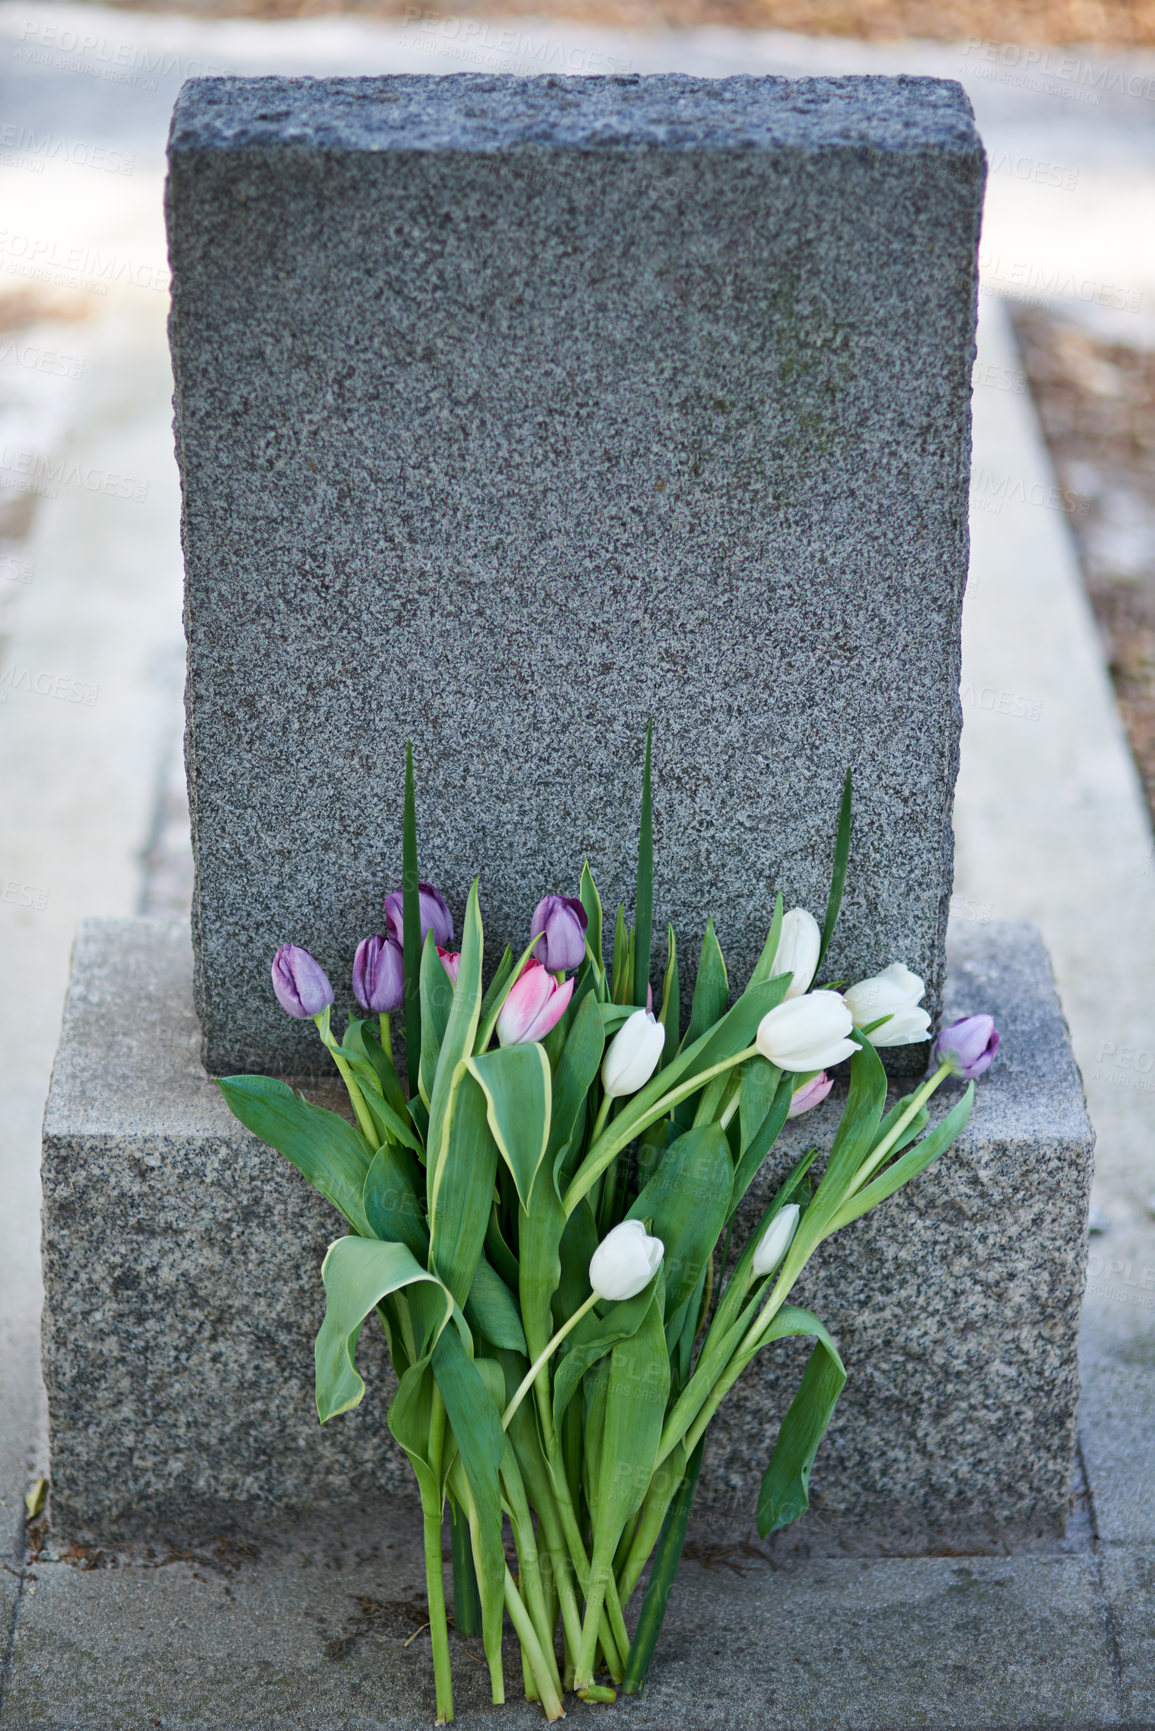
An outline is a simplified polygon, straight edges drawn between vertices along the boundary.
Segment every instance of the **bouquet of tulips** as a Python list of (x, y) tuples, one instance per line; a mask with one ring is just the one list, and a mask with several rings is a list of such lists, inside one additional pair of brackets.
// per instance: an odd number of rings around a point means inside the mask
[[(599, 1702), (643, 1686), (681, 1552), (709, 1424), (726, 1394), (759, 1350), (789, 1335), (816, 1342), (796, 1396), (782, 1418), (757, 1505), (763, 1537), (806, 1510), (811, 1466), (847, 1373), (821, 1320), (786, 1300), (817, 1246), (922, 1172), (963, 1129), (974, 1087), (931, 1129), (926, 1102), (947, 1076), (975, 1077), (991, 1063), (999, 1039), (988, 1016), (971, 1016), (938, 1036), (933, 1074), (887, 1112), (887, 1080), (876, 1049), (928, 1038), (922, 981), (899, 963), (847, 990), (815, 985), (838, 915), (850, 849), (850, 775), (843, 795), (825, 923), (776, 899), (762, 956), (735, 1002), (712, 922), (706, 926), (687, 1026), (681, 1026), (676, 941), (671, 927), (659, 1010), (650, 989), (653, 890), (650, 746), (647, 738), (634, 926), (619, 907), (609, 954), (600, 900), (587, 864), (577, 897), (550, 895), (538, 905), (523, 955), (505, 952), (487, 980), (477, 882), (469, 893), (459, 946), (445, 899), (419, 877), (411, 752), (407, 761), (402, 890), (385, 897), (386, 931), (358, 945), (352, 983), (360, 1008), (338, 1040), (330, 1024), (334, 993), (320, 964), (303, 948), (285, 944), (273, 959), (273, 988), (289, 1015), (313, 1019), (348, 1091), (354, 1122), (309, 1103), (279, 1080), (240, 1076), (220, 1083), (235, 1116), (292, 1162), (349, 1223), (322, 1265), (327, 1310), (316, 1343), (316, 1399), (322, 1423), (358, 1404), (365, 1390), (354, 1359), (362, 1324), (375, 1314), (385, 1331), (398, 1385), (387, 1423), (415, 1471), (422, 1507), (438, 1724), (454, 1714), (441, 1536), (450, 1515), (456, 1631), (482, 1635), (496, 1703), (504, 1700), (502, 1641), (506, 1613), (520, 1641), (526, 1694), (559, 1719), (565, 1690)], [(788, 1119), (819, 1106), (831, 1089), (830, 1069), (849, 1059), (849, 1091), (822, 1177), (814, 1182), (812, 1149), (791, 1168), (743, 1244), (732, 1243), (736, 1212)], [(405, 1021), (407, 1088), (394, 1065), (390, 1017)], [(648, 1584), (632, 1638), (626, 1608), (651, 1562)], [(506, 1560), (507, 1521), (517, 1570)]]

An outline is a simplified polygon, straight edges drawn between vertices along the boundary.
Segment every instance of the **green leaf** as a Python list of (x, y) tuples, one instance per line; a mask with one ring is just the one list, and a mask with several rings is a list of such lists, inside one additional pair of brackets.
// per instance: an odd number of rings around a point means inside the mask
[[(768, 1155), (787, 1119), (793, 1094), (796, 1077), (778, 1072), (777, 1067), (767, 1064), (766, 1068), (777, 1080), (772, 1101), (760, 1125), (748, 1144), (744, 1147), (735, 1171), (730, 1206), (730, 1215), (735, 1212)], [(746, 1070), (756, 1063), (766, 1063), (763, 1059), (750, 1060)], [(768, 1083), (771, 1078), (765, 1077), (763, 1082)]]
[(353, 1015), (349, 1020), (340, 1047), (359, 1080), (386, 1100), (395, 1114), (404, 1116), (406, 1109), (405, 1098), (390, 1057), (382, 1048), (377, 1030), (366, 1021)]
[(581, 1001), (568, 1034), (552, 1083), (552, 1107), (547, 1158), (554, 1158), (570, 1140), (589, 1091), (597, 1077), (602, 1060), (606, 1038), (600, 1006), (592, 992), (588, 992)]
[[(576, 1312), (589, 1296), (590, 1287), (588, 1273), (590, 1263), (598, 1245), (597, 1225), (588, 1198), (584, 1199), (565, 1221), (558, 1247), (560, 1268), (551, 1301), (553, 1321), (558, 1328)], [(587, 1324), (584, 1320), (576, 1331), (579, 1336)]]
[(411, 740), (407, 743), (403, 823), (403, 869), (402, 873), (404, 998), (409, 1093), (411, 1098), (417, 1097), (421, 1046), (420, 965), (421, 951), (415, 797), (412, 749)]
[(428, 1213), (432, 1232), (437, 1208), (438, 1191), (444, 1179), (449, 1152), (448, 1120), (452, 1095), (457, 1085), (457, 1070), (472, 1053), (480, 1013), (483, 936), (478, 901), (478, 884), (475, 878), (470, 890), (464, 922), (458, 977), (444, 1034), (429, 1105), (429, 1123), (426, 1141)]
[(466, 1319), (475, 1336), (483, 1337), (491, 1346), (526, 1354), (526, 1343), (516, 1299), (510, 1289), (483, 1255), (477, 1265), (471, 1289), (464, 1310)]
[(219, 1079), (218, 1085), (232, 1113), (248, 1129), (287, 1158), (342, 1215), (359, 1234), (371, 1235), (361, 1199), (372, 1153), (362, 1135), (337, 1114), (311, 1104), (280, 1080), (255, 1076), (236, 1076)]
[(623, 904), (619, 904), (615, 925), (612, 972), (611, 997), (614, 1004), (625, 1004), (630, 1001), (632, 984), (629, 967), (629, 943)]
[(519, 1270), (517, 1261), (507, 1244), (504, 1237), (496, 1200), (491, 1205), (485, 1240), (485, 1251), (491, 1263), (511, 1290), (517, 1290), (519, 1279)]
[(553, 1333), (551, 1301), (561, 1276), (560, 1243), (566, 1220), (549, 1163), (543, 1163), (530, 1197), (529, 1209), (518, 1211), (519, 1243), (519, 1300), (529, 1359), (537, 1359)]
[(776, 894), (770, 930), (750, 979), (751, 984), (772, 977), (772, 971), (780, 939), (783, 920), (783, 902), (781, 891)]
[(442, 1291), (446, 1307), (437, 1327), (440, 1334), (452, 1314), (452, 1300), (436, 1277), (427, 1272), (402, 1243), (387, 1243), (368, 1238), (346, 1237), (331, 1244), (322, 1268), (327, 1303), (325, 1317), (317, 1337), (315, 1351), (317, 1408), (322, 1423), (358, 1405), (366, 1389), (352, 1358), (364, 1320), (385, 1296), (416, 1283), (428, 1283)]
[[(823, 1236), (842, 1203), (849, 1185), (878, 1139), (878, 1129), (886, 1099), (887, 1079), (876, 1050), (866, 1041), (860, 1039), (858, 1051), (851, 1060), (849, 1094), (822, 1179), (800, 1227), (798, 1237), (803, 1237), (810, 1249)], [(786, 1262), (793, 1257), (796, 1247), (792, 1245)]]
[(797, 1334), (813, 1334), (817, 1337), (800, 1386), (781, 1425), (771, 1460), (762, 1479), (757, 1512), (758, 1532), (763, 1539), (798, 1518), (809, 1506), (808, 1486), (814, 1459), (847, 1376), (834, 1342), (820, 1321), (812, 1313), (786, 1306), (778, 1314), (768, 1332), (767, 1341)]
[(689, 1047), (719, 1021), (724, 1014), (729, 1000), (729, 983), (725, 962), (715, 934), (712, 916), (709, 918), (704, 936), (692, 1000), (690, 1024), (685, 1037), (685, 1046)]
[(455, 1329), (444, 1329), (431, 1355), (433, 1369), (476, 1509), (479, 1524), (474, 1540), (479, 1590), (481, 1594), (486, 1651), (500, 1650), (506, 1562), (502, 1539), (502, 1513), (499, 1474), (506, 1441), (497, 1409), (482, 1374), (467, 1354)]
[(488, 1122), (488, 1099), (470, 1072), (466, 1061), (459, 1062), (443, 1115), (443, 1151), (436, 1182), (432, 1182), (432, 1160), (427, 1171), (428, 1219), (430, 1238), (430, 1265), (448, 1288), (459, 1306), (463, 1306), (471, 1287), (488, 1226), (499, 1152)]
[(619, 1004), (599, 1002), (598, 1009), (605, 1037), (611, 1038), (635, 1012), (635, 1007), (630, 1004)]
[(661, 1437), (670, 1383), (670, 1373), (658, 1290), (637, 1332), (615, 1346), (610, 1354), (599, 1467), (593, 1506), (593, 1553), (591, 1561), (591, 1580), (606, 1579), (625, 1523), (641, 1504), (648, 1490)]
[(603, 914), (601, 901), (587, 860), (583, 862), (579, 893), (580, 899), (587, 916), (587, 926), (586, 941), (599, 968), (604, 972), (602, 940), (603, 928)]
[(827, 1235), (839, 1229), (887, 1198), (932, 1163), (957, 1137), (967, 1122), (973, 1102), (974, 1090), (972, 1082), (962, 1097), (951, 1111), (931, 1133), (888, 1166), (858, 1192), (845, 1201), (827, 1228)]
[(733, 1172), (728, 1142), (720, 1124), (712, 1123), (687, 1131), (670, 1145), (656, 1170), (629, 1210), (626, 1218), (653, 1221), (650, 1230), (666, 1247), (662, 1264), (666, 1282), (665, 1317), (670, 1318), (691, 1295), (716, 1244), (728, 1214)]
[(836, 838), (829, 898), (823, 924), (817, 969), (821, 967), (833, 936), (840, 910), (848, 865), (851, 831), (852, 785), (851, 768), (847, 768), (845, 779)]
[(421, 1044), (419, 1072), (419, 1092), (426, 1105), (430, 1103), (434, 1079), (454, 996), (454, 986), (438, 954), (435, 938), (431, 930), (426, 937), (420, 964)]
[(502, 1047), (467, 1060), (467, 1067), (486, 1098), (488, 1124), (498, 1150), (515, 1182), (521, 1206), (526, 1209), (536, 1175), (549, 1141), (551, 1109), (551, 1074), (546, 1053), (538, 1042)]
[(659, 1018), (665, 1030), (665, 1042), (660, 1064), (664, 1064), (676, 1053), (680, 1037), (680, 986), (678, 974), (676, 937), (672, 923), (668, 926), (667, 951), (667, 963), (663, 981), (663, 990)]
[(633, 970), (633, 1002), (636, 1007), (646, 1007), (649, 986), (653, 929), (653, 839), (651, 762), (652, 718), (647, 728), (643, 780), (635, 906)]
[(514, 960), (511, 948), (507, 943), (496, 972), (483, 998), (479, 1016), (479, 1033), (496, 1020), (496, 1016), (506, 994), (506, 988), (513, 970)]
[(428, 1353), (400, 1376), (397, 1392), (387, 1414), (387, 1427), (407, 1456), (418, 1480), (423, 1500), (435, 1506), (442, 1500), (442, 1484), (429, 1458), (429, 1444), (435, 1386)]
[[(890, 1151), (891, 1158), (921, 1135), (930, 1119), (927, 1109), (924, 1105), (901, 1131)], [(887, 1137), (898, 1120), (909, 1107), (914, 1097), (913, 1093), (899, 1099), (893, 1108), (885, 1114), (879, 1125), (877, 1134), (871, 1150)]]
[(378, 1239), (403, 1243), (423, 1266), (427, 1260), (429, 1243), (424, 1211), (418, 1187), (419, 1175), (412, 1159), (397, 1145), (386, 1143), (375, 1154), (366, 1176), (363, 1194), (364, 1213), (371, 1231)]
[(557, 1364), (554, 1375), (553, 1407), (555, 1423), (559, 1428), (566, 1409), (587, 1371), (618, 1344), (635, 1334), (655, 1301), (655, 1286), (652, 1280), (641, 1292), (628, 1300), (607, 1303), (605, 1316), (589, 1313), (572, 1333)]

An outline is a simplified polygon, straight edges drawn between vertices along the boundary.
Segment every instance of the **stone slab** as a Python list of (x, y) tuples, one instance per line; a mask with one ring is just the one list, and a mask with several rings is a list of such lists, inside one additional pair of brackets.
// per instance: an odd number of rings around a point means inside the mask
[(267, 981), (271, 951), (289, 937), (315, 950), (343, 994), (356, 940), (381, 926), (380, 895), (399, 880), (403, 750), (414, 740), (423, 868), (459, 909), (478, 870), (491, 943), (520, 945), (539, 896), (571, 889), (588, 853), (610, 908), (631, 891), (645, 720), (656, 725), (657, 912), (693, 950), (711, 910), (736, 979), (745, 977), (764, 938), (774, 888), (821, 911), (844, 767), (858, 773), (857, 829), (834, 973), (861, 977), (899, 956), (927, 978), (932, 1010), (941, 1002), (959, 728), (959, 616), (967, 562), (970, 385), (984, 157), (961, 86), (928, 78), (528, 78), (468, 74), (452, 78), (194, 79), (183, 88), (170, 134), (168, 211), (189, 650), (187, 753), (196, 871), (193, 920), (205, 1061), (212, 1072), (313, 1066), (314, 1045), (278, 1011)]
[[(386, 1434), (384, 1412), (392, 1387), (381, 1337), (368, 1329), (360, 1351), (369, 1394), (363, 1407), (319, 1430), (313, 1405), (312, 1342), (323, 1312), (319, 1266), (338, 1219), (285, 1162), (236, 1125), (199, 1063), (187, 935), (175, 922), (92, 922), (82, 928), (44, 1134), (45, 1375), (51, 1421), (54, 1526), (63, 1543), (263, 1527), (304, 1511), (374, 1506), (384, 1493), (411, 1494), (409, 1468)], [(955, 933), (947, 1012), (990, 1009), (1004, 1031), (1004, 1046), (957, 1147), (916, 1183), (829, 1247), (798, 1289), (838, 1338), (851, 1375), (812, 1478), (812, 1512), (777, 1541), (781, 1551), (982, 1549), (1060, 1536), (1066, 1517), (1077, 1391), (1077, 1343), (1092, 1140), (1045, 955), (1032, 927), (1010, 925)], [(764, 1353), (713, 1426), (698, 1510), (714, 1537), (749, 1533), (762, 1469), (801, 1368), (798, 1354)], [(828, 1143), (837, 1112), (831, 1104), (789, 1127), (762, 1188), (807, 1145)]]
[[(797, 1561), (772, 1566), (756, 1555), (683, 1559), (645, 1693), (607, 1711), (567, 1697), (567, 1723), (651, 1730), (778, 1731), (896, 1731), (900, 1727), (1118, 1727), (1128, 1722), (1112, 1662), (1107, 1605), (1093, 1556)], [(396, 1511), (388, 1525), (339, 1524), (323, 1537), (289, 1531), (256, 1547), (197, 1546), (189, 1559), (102, 1552), (88, 1570), (44, 1560), (25, 1596), (1, 1723), (5, 1731), (150, 1731), (153, 1726), (319, 1731), (419, 1731), (434, 1720), (428, 1637), (418, 1634), (424, 1597), (418, 1524), (411, 1513)], [(452, 1639), (457, 1722), (480, 1731), (536, 1731), (545, 1721), (523, 1700), (515, 1648), (506, 1645), (507, 1705), (491, 1706), (478, 1643)]]

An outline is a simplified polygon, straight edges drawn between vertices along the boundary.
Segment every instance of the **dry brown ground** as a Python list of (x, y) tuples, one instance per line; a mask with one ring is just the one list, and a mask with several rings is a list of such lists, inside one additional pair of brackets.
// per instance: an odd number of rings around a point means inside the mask
[[(1155, 0), (985, 0), (145, 0), (145, 8), (202, 15), (280, 18), (344, 11), (387, 17), (418, 11), (426, 15), (528, 15), (634, 27), (687, 27), (710, 24), (884, 40), (908, 37), (952, 41), (978, 40), (1003, 44), (1038, 45), (1078, 44), (1096, 49), (1155, 47)], [(120, 0), (132, 9), (139, 9), (138, 0)]]
[(1057, 314), (1030, 308), (1017, 314), (1016, 326), (1031, 387), (1059, 479), (1069, 503), (1069, 515), (1121, 711), (1152, 811), (1155, 816), (1155, 353), (1111, 343)]

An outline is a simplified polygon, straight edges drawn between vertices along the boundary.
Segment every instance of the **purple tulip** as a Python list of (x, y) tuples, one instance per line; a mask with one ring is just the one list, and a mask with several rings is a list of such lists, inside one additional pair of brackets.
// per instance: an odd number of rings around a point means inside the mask
[(579, 898), (549, 895), (537, 904), (531, 923), (531, 935), (541, 933), (541, 941), (534, 947), (533, 956), (551, 973), (572, 971), (580, 966), (585, 956), (585, 936), (589, 920)]
[[(423, 881), (418, 884), (419, 898), (420, 938), (422, 947), (429, 932), (433, 932), (436, 944), (440, 947), (449, 948), (454, 935), (454, 925), (451, 913), (443, 897), (434, 886)], [(386, 895), (384, 902), (388, 930), (398, 945), (403, 948), (404, 939), (403, 924), (403, 892), (399, 890)]]
[(833, 1080), (823, 1070), (802, 1088), (797, 1090), (793, 1095), (787, 1115), (790, 1119), (797, 1117), (820, 1104), (832, 1090)]
[(367, 937), (358, 944), (353, 965), (353, 990), (358, 1004), (365, 1010), (379, 1015), (388, 1014), (400, 1007), (404, 998), (404, 969), (402, 948), (391, 933)]
[(334, 1002), (334, 993), (327, 975), (313, 956), (301, 946), (286, 944), (278, 948), (272, 963), (272, 984), (278, 1000), (284, 1010), (293, 1017), (303, 1019), (316, 1017)]
[(573, 993), (574, 979), (559, 984), (541, 963), (530, 959), (510, 990), (497, 1019), (498, 1042), (502, 1046), (540, 1041), (561, 1019)]
[(968, 1080), (976, 1078), (988, 1069), (1000, 1046), (1000, 1036), (991, 1017), (985, 1014), (960, 1018), (940, 1033), (935, 1046), (935, 1057), (938, 1062), (949, 1062), (957, 1075)]

